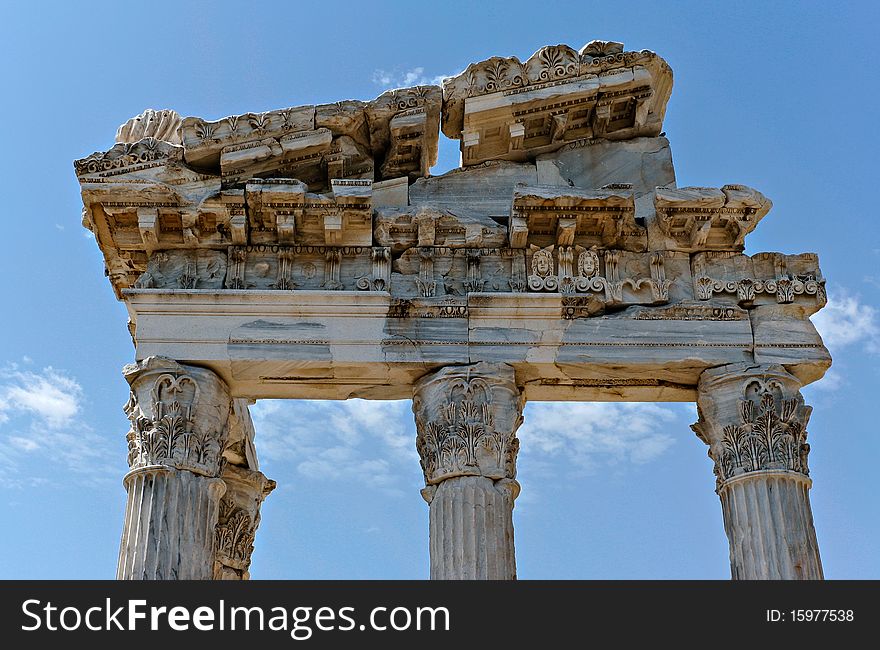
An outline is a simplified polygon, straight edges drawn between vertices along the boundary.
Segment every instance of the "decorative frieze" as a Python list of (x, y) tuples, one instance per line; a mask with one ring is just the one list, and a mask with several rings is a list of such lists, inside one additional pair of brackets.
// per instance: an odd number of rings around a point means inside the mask
[(202, 249), (194, 250), (172, 250), (155, 252), (150, 256), (146, 270), (134, 284), (135, 288), (194, 289), (223, 289), (227, 268), (227, 255), (218, 251)]
[(637, 254), (626, 251), (586, 249), (582, 246), (566, 247), (549, 246), (543, 249), (531, 244), (527, 257), (530, 265), (528, 284), (529, 291), (551, 291), (565, 294), (584, 293), (595, 293), (602, 294), (603, 301), (609, 305), (630, 304), (662, 304), (669, 301), (669, 290), (672, 283), (666, 276), (665, 260), (671, 260), (679, 273), (685, 260), (666, 253)]
[(384, 290), (378, 288), (380, 283), (373, 280), (382, 280), (383, 267), (381, 261), (382, 254), (366, 247), (278, 246), (247, 246), (243, 247), (230, 247), (228, 255), (228, 271), (225, 284), (227, 289), (324, 290)]
[(749, 257), (738, 253), (722, 252), (706, 252), (693, 255), (694, 292), (698, 300), (729, 297), (745, 307), (776, 303), (783, 304), (796, 303), (808, 309), (811, 314), (827, 303), (824, 280), (818, 265), (818, 257), (814, 254), (786, 255), (779, 253), (759, 253)]

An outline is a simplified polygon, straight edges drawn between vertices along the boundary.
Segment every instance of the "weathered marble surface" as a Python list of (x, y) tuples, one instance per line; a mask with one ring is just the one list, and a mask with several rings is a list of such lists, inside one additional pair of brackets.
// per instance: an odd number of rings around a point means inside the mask
[(557, 149), (571, 141), (589, 138), (616, 140), (659, 135), (672, 85), (672, 73), (665, 61), (651, 51), (623, 52), (619, 43), (603, 49), (590, 43), (578, 52), (566, 45), (544, 46), (523, 63), (515, 57), (495, 57), (470, 65), (462, 74), (443, 80), (443, 131), (448, 137), (461, 140), (462, 162), (467, 166), (498, 159), (520, 160)]
[(693, 251), (714, 250), (727, 251), (743, 249), (746, 236), (770, 210), (772, 204), (762, 193), (743, 185), (726, 185), (719, 189), (698, 187), (675, 188), (658, 187), (655, 192), (654, 203), (657, 217), (649, 222), (653, 225), (650, 236), (652, 248)]
[(697, 401), (700, 419), (692, 428), (709, 447), (709, 456), (714, 462), (717, 490), (721, 499), (725, 527), (730, 543), (731, 574), (734, 579), (822, 579), (823, 575), (809, 497), (810, 481), (808, 463), (807, 427), (812, 409), (806, 405), (799, 391), (800, 381), (780, 366), (740, 364), (709, 369), (701, 376)]
[[(744, 253), (747, 237), (772, 208), (769, 198), (747, 186), (679, 187), (662, 125), (673, 82), (668, 64), (652, 51), (626, 52), (618, 41), (591, 41), (578, 52), (565, 45), (547, 45), (527, 59), (492, 57), (437, 85), (391, 90), (371, 101), (348, 100), (208, 120), (149, 109), (120, 126), (113, 147), (74, 162), (83, 198), (83, 225), (94, 233), (112, 288), (128, 309), (137, 365), (130, 369), (128, 504), (119, 577), (247, 579), (261, 502), (275, 484), (259, 472), (247, 400), (263, 398), (399, 399), (413, 397), (431, 512), (431, 575), (438, 578), (515, 578), (511, 508), (517, 495), (515, 433), (523, 400), (698, 401), (702, 418), (696, 427), (716, 463), (734, 578), (822, 577), (807, 495), (805, 426), (808, 412), (797, 389), (822, 377), (832, 359), (808, 317), (826, 305), (825, 281), (816, 254)], [(731, 461), (732, 434), (754, 442), (763, 422), (772, 428), (768, 450), (750, 465), (740, 456)], [(440, 131), (461, 143), (462, 167), (433, 177)], [(197, 514), (181, 519), (183, 506)]]
[(247, 579), (254, 534), (259, 521), (259, 506), (276, 484), (257, 471), (253, 425), (243, 400), (231, 398), (227, 384), (213, 372), (155, 355), (125, 367), (124, 375), (132, 390), (125, 411), (132, 426), (127, 435), (129, 471), (124, 480), (128, 495), (117, 573), (118, 579)]
[(517, 385), (514, 369), (509, 365), (481, 362), (471, 365), (444, 368), (421, 378), (413, 385), (413, 408), (417, 431), (416, 443), (426, 483), (422, 493), (430, 508), (431, 579), (516, 579), (512, 515), (513, 506), (520, 489), (516, 479), (516, 458), (520, 443), (515, 433), (522, 421), (523, 397)]

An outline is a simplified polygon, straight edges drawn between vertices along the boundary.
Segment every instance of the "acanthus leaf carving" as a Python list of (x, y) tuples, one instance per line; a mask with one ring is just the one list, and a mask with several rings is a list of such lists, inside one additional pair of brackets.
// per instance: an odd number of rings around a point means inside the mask
[(493, 398), (493, 386), (480, 376), (451, 378), (443, 384), (440, 394), (426, 395), (415, 394), (413, 405), (418, 433), (416, 445), (427, 485), (431, 485), (455, 476), (485, 476), (494, 480), (515, 477), (515, 463), (519, 445), (515, 430), (521, 421), (521, 405), (514, 406), (519, 409), (511, 427), (506, 418), (500, 421), (496, 414), (499, 405)]
[(812, 410), (804, 404), (799, 392), (792, 397), (786, 397), (785, 388), (780, 382), (771, 378), (756, 378), (746, 382), (742, 392), (742, 398), (737, 401), (737, 418), (732, 422), (717, 426), (720, 430), (715, 439), (711, 434), (712, 428), (700, 412), (700, 419), (692, 428), (709, 446), (709, 454), (715, 464), (714, 470), (719, 488), (726, 481), (751, 472), (772, 470), (793, 472), (809, 476), (808, 459), (809, 450), (806, 427)]
[(194, 415), (200, 399), (200, 389), (195, 379), (184, 372), (167, 372), (156, 377), (149, 392), (150, 405), (140, 405), (137, 392), (133, 387), (124, 409), (132, 427), (126, 436), (128, 448), (128, 462), (131, 469), (157, 465), (164, 465), (208, 476), (217, 476), (221, 462), (221, 448), (227, 432), (222, 428), (205, 425), (199, 426)]
[(220, 502), (218, 522), (215, 528), (215, 551), (217, 561), (228, 567), (241, 571), (246, 571), (250, 565), (256, 529), (255, 524), (248, 513), (242, 508), (237, 506), (230, 500), (224, 497)]

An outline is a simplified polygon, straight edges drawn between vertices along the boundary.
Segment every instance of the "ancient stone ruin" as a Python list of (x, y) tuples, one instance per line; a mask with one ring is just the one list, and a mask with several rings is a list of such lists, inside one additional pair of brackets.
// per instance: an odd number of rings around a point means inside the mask
[[(807, 425), (810, 413), (798, 389), (822, 377), (832, 360), (808, 317), (827, 302), (816, 254), (744, 253), (744, 240), (772, 208), (770, 200), (750, 186), (678, 187), (662, 120), (672, 88), (672, 69), (653, 51), (625, 52), (621, 43), (593, 41), (578, 51), (564, 45), (543, 47), (528, 59), (493, 57), (442, 83), (388, 91), (372, 101), (346, 100), (208, 120), (150, 109), (119, 128), (113, 148), (74, 162), (84, 204), (83, 223), (97, 238), (113, 290), (128, 309), (136, 362), (123, 370), (130, 387), (126, 513), (117, 574), (120, 579), (247, 579), (261, 502), (276, 485), (259, 471), (248, 405), (261, 398), (412, 399), (430, 519), (430, 577), (437, 579), (515, 579), (512, 510), (520, 488), (516, 480), (517, 432), (525, 400), (697, 401), (700, 419), (693, 427), (713, 460), (734, 578), (822, 578), (809, 498)], [(460, 142), (461, 168), (432, 177), (440, 132)]]

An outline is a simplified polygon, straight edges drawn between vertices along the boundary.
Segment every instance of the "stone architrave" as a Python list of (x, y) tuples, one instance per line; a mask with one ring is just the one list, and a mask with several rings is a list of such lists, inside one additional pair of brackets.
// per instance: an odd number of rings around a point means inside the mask
[(122, 371), (131, 388), (130, 398), (124, 409), (132, 426), (127, 435), (129, 472), (124, 480), (128, 496), (117, 574), (117, 579), (211, 579), (214, 572), (214, 540), (220, 505), (226, 486), (220, 478), (223, 446), (226, 440), (231, 401), (226, 384), (212, 371), (182, 364), (166, 358), (152, 357), (127, 367)]
[(523, 398), (516, 384), (513, 369), (505, 364), (478, 363), (470, 366), (447, 367), (425, 376), (414, 385), (413, 407), (417, 430), (417, 445), (426, 484), (421, 493), (430, 507), (430, 579), (510, 580), (516, 578), (512, 510), (520, 488), (516, 480), (516, 457), (519, 445), (516, 431), (522, 421)]
[(708, 446), (716, 477), (716, 490), (721, 500), (725, 529), (729, 539), (732, 579), (763, 579), (823, 579), (823, 574), (809, 497), (811, 484), (807, 461), (809, 450), (806, 429), (812, 409), (805, 405), (799, 390), (800, 382), (779, 365), (722, 367), (708, 370), (700, 378), (698, 398), (699, 421), (691, 427)]

